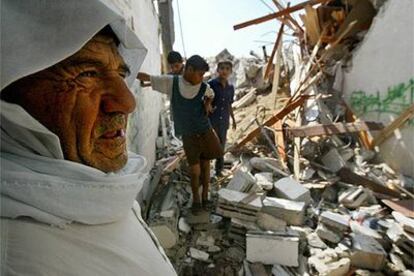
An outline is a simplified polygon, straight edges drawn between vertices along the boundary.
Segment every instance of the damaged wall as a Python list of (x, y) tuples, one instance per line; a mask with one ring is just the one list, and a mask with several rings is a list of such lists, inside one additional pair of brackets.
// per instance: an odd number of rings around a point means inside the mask
[[(360, 47), (356, 50), (348, 72), (344, 75), (344, 95), (348, 103), (359, 116), (367, 120), (380, 121), (387, 125), (407, 108), (414, 103), (414, 19), (412, 15), (414, 10), (414, 2), (411, 0), (389, 1), (382, 8), (376, 16), (370, 29)], [(412, 120), (394, 134), (380, 147), (382, 155), (387, 162), (395, 168), (399, 169), (401, 173), (414, 177), (414, 120)]]
[[(158, 133), (159, 113), (162, 107), (162, 98), (161, 94), (153, 91), (149, 88), (141, 88), (136, 84), (134, 91), (137, 103), (137, 107), (134, 113), (130, 117), (128, 137), (129, 143), (129, 149), (134, 152), (144, 155), (148, 160), (147, 171), (151, 168), (155, 160), (155, 141)], [(127, 1), (133, 11), (135, 30), (148, 51), (147, 55), (140, 70), (152, 74), (159, 74), (161, 69), (158, 24), (158, 16), (151, 0), (144, 0), (142, 1)]]

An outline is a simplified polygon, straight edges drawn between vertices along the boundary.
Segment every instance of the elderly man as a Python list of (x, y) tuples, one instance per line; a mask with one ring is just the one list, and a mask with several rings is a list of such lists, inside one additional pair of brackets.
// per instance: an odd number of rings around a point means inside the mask
[(10, 0), (2, 2), (2, 15), (1, 145), (1, 275), (175, 275), (174, 269), (153, 235), (141, 218), (139, 206), (134, 200), (142, 184), (145, 161), (143, 157), (127, 152), (125, 135), (128, 115), (135, 109), (135, 99), (127, 85), (129, 73), (136, 75), (143, 52), (143, 46), (127, 24), (126, 12), (107, 1), (90, 0), (86, 1), (40, 0), (25, 1)]

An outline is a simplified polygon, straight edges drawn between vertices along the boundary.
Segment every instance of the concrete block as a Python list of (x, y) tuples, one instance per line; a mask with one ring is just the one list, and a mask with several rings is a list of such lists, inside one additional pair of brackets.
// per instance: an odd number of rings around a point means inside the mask
[(257, 232), (249, 231), (246, 236), (246, 257), (249, 262), (259, 262), (265, 264), (279, 264), (281, 265), (299, 267), (299, 236), (291, 236), (290, 234), (284, 235), (280, 233), (266, 232)]
[(196, 241), (196, 245), (199, 246), (207, 247), (214, 246), (215, 244), (215, 239), (211, 235), (207, 235), (207, 233), (205, 232), (200, 232), (200, 235)]
[(287, 225), (286, 221), (283, 220), (275, 217), (269, 214), (261, 212), (259, 212), (257, 218), (257, 225), (264, 230), (269, 231), (279, 231), (284, 229)]
[(274, 183), (274, 186), (276, 193), (279, 197), (295, 201), (305, 202), (307, 204), (310, 202), (311, 198), (310, 191), (296, 180), (290, 177), (284, 177)]
[(320, 221), (330, 227), (338, 230), (344, 232), (348, 230), (349, 226), (350, 216), (340, 214), (329, 211), (326, 211), (322, 213), (320, 217)]
[(247, 168), (242, 167), (235, 172), (232, 179), (231, 179), (226, 188), (232, 190), (242, 192), (248, 192), (252, 190), (255, 186), (256, 182), (256, 178), (249, 172)]
[(339, 171), (341, 168), (345, 167), (346, 163), (346, 162), (336, 148), (332, 148), (329, 152), (322, 157), (322, 162), (330, 171), (335, 173)]
[(256, 173), (254, 176), (256, 180), (256, 184), (261, 188), (264, 190), (269, 191), (273, 189), (273, 173), (269, 172), (262, 172), (260, 173)]
[(374, 239), (368, 236), (357, 234), (352, 234), (352, 248), (351, 259), (352, 265), (357, 267), (375, 270), (380, 270), (384, 267), (386, 260), (387, 255), (385, 251), (381, 245)]
[(304, 222), (305, 206), (305, 202), (298, 202), (285, 199), (276, 198), (272, 197), (266, 197), (263, 201), (263, 206), (262, 211), (282, 220), (286, 221), (288, 225), (302, 225)]
[(262, 205), (261, 198), (259, 197), (253, 197), (253, 200), (244, 201), (248, 198), (252, 195), (228, 189), (223, 188), (218, 191), (219, 197), (218, 204), (216, 210), (217, 213), (223, 216), (233, 218), (237, 218), (250, 221), (256, 221), (257, 217), (257, 212), (261, 209)]
[(202, 261), (208, 261), (209, 257), (209, 254), (205, 252), (192, 247), (189, 250), (191, 258)]
[(316, 234), (323, 240), (336, 244), (340, 242), (341, 241), (343, 236), (342, 236), (340, 232), (339, 233), (331, 230), (322, 223), (319, 223), (319, 224), (316, 230)]
[(353, 209), (357, 208), (366, 203), (369, 199), (371, 195), (370, 196), (369, 190), (362, 187), (357, 187), (359, 188), (352, 188), (345, 191), (339, 195), (338, 201), (343, 205), (348, 208)]

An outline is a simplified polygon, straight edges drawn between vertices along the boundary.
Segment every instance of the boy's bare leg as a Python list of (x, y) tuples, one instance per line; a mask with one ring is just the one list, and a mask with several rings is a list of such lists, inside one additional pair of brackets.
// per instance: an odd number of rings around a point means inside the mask
[(190, 171), (191, 185), (193, 197), (193, 206), (194, 206), (201, 203), (199, 192), (200, 176), (200, 165), (199, 163), (190, 166)]
[(203, 187), (202, 194), (202, 201), (206, 201), (208, 200), (208, 196), (210, 177), (210, 160), (200, 160), (201, 174), (201, 178), (200, 176), (202, 187)]

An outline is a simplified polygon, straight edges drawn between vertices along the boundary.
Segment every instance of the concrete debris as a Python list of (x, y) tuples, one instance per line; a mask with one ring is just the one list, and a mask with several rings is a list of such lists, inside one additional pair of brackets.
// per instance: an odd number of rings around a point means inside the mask
[(286, 221), (277, 218), (269, 214), (261, 212), (259, 212), (257, 218), (257, 224), (262, 230), (269, 231), (279, 231), (284, 230), (287, 225)]
[(368, 202), (372, 196), (372, 194), (369, 189), (364, 188), (360, 186), (361, 187), (355, 188), (353, 187), (345, 191), (341, 194), (340, 194), (338, 199), (341, 204), (348, 208), (353, 209), (357, 208), (368, 203)]
[(337, 231), (338, 230), (332, 230), (330, 229), (322, 223), (320, 223), (317, 228), (316, 230), (316, 234), (323, 240), (335, 244), (339, 243), (342, 239), (343, 237), (342, 233)]
[(219, 198), (217, 207), (216, 212), (221, 215), (226, 217), (243, 219), (250, 221), (256, 221), (258, 212), (262, 207), (261, 197), (254, 200), (246, 204), (242, 203), (243, 199), (247, 198), (250, 195), (248, 194), (223, 188), (219, 190)]
[(282, 232), (254, 232), (252, 231), (247, 233), (246, 238), (246, 252), (247, 260), (251, 262), (260, 262), (264, 264), (277, 264), (296, 267), (300, 265), (298, 260), (299, 254), (299, 237)]
[(262, 189), (268, 191), (272, 190), (273, 186), (273, 174), (270, 172), (262, 172), (260, 173), (256, 173), (254, 176), (256, 180), (256, 184)]
[(385, 251), (381, 245), (374, 239), (368, 236), (363, 235), (359, 234), (352, 234), (352, 252), (351, 257), (352, 265), (357, 267), (375, 270), (380, 270), (384, 267), (387, 255)]
[(190, 248), (189, 252), (191, 257), (194, 259), (202, 261), (208, 261), (209, 257), (209, 254), (203, 251), (199, 250), (195, 248)]
[[(157, 162), (151, 173), (152, 178), (143, 202), (143, 216), (163, 247), (179, 275), (290, 275), (411, 275), (414, 268), (414, 180), (383, 161), (382, 147), (374, 147), (376, 141), (392, 122), (368, 122), (359, 117), (362, 113), (346, 106), (354, 107), (345, 96), (342, 84), (345, 78), (344, 68), (350, 68), (353, 51), (364, 38), (376, 9), (386, 0), (363, 0), (359, 1), (314, 1), (318, 6), (303, 5), (302, 23), (285, 13), (283, 19), (289, 29), (293, 29), (293, 35), (301, 38), (289, 44), (284, 38), (275, 54), (280, 56), (237, 58), (225, 49), (215, 57), (209, 58), (210, 76), (215, 76), (218, 60), (229, 59), (233, 61), (233, 73), (229, 81), (235, 86), (234, 109), (237, 128), (228, 130), (223, 176), (212, 176), (209, 194), (210, 203), (199, 211), (193, 213), (189, 167), (185, 160), (182, 141), (175, 136), (168, 104), (162, 114), (157, 147)], [(357, 94), (350, 100), (359, 103), (372, 99), (368, 95)]]
[(278, 198), (272, 197), (266, 197), (263, 201), (263, 206), (262, 211), (282, 220), (286, 221), (288, 225), (303, 225), (305, 217), (305, 202), (298, 202), (285, 199)]
[(305, 202), (307, 205), (310, 201), (311, 199), (310, 190), (305, 187), (301, 184), (292, 178), (288, 177), (284, 177), (274, 183), (275, 193), (276, 191), (277, 196), (294, 201)]
[(350, 216), (344, 215), (343, 215), (329, 211), (326, 211), (321, 214), (320, 219), (321, 222), (334, 229), (336, 229), (342, 232), (348, 231), (349, 227), (349, 222), (351, 218)]
[(236, 170), (233, 176), (233, 177), (228, 184), (226, 188), (228, 189), (246, 193), (250, 191), (256, 187), (256, 178), (244, 167), (241, 168), (237, 170)]

